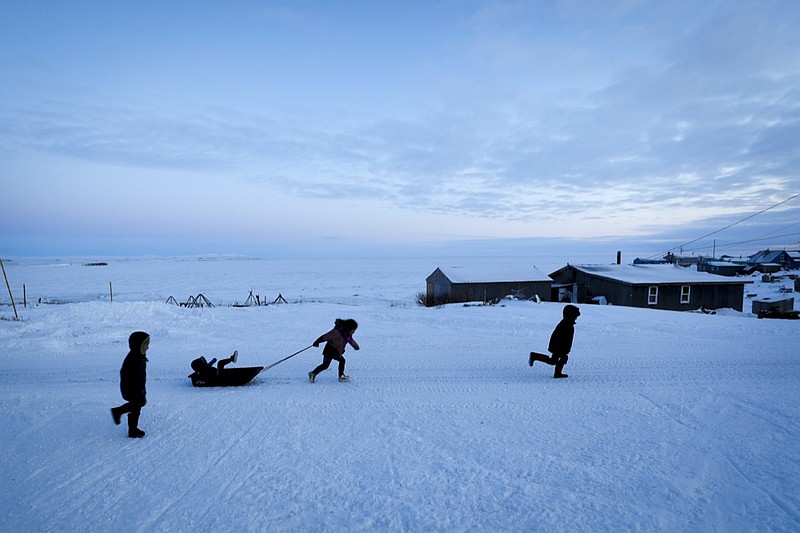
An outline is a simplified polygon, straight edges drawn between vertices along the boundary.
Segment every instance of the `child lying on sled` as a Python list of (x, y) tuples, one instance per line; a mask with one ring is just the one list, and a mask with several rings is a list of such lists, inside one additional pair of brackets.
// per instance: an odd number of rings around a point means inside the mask
[[(208, 384), (212, 384), (218, 377), (222, 375), (225, 366), (231, 362), (235, 363), (238, 358), (238, 351), (234, 351), (231, 357), (223, 359), (218, 362), (214, 357), (209, 363), (204, 356), (202, 356), (192, 361), (191, 366), (195, 373), (188, 376), (192, 379), (193, 384), (201, 383)], [(213, 367), (215, 362), (217, 362), (217, 368)]]

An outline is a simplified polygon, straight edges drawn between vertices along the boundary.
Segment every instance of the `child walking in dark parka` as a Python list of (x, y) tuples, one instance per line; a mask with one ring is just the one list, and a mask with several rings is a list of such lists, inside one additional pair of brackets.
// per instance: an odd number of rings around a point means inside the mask
[(145, 432), (138, 428), (138, 423), (142, 407), (146, 404), (146, 366), (148, 361), (146, 354), (150, 344), (150, 336), (146, 332), (136, 331), (129, 336), (129, 346), (130, 350), (123, 362), (120, 372), (120, 388), (121, 394), (126, 403), (120, 406), (111, 409), (112, 416), (115, 424), (119, 425), (123, 414), (128, 413), (128, 437), (133, 438), (140, 438), (145, 436)]
[(325, 370), (329, 367), (332, 360), (336, 360), (338, 364), (339, 381), (347, 381), (350, 377), (344, 373), (346, 361), (343, 355), (347, 344), (351, 345), (355, 350), (359, 350), (360, 348), (357, 342), (352, 337), (358, 326), (357, 322), (352, 319), (336, 319), (334, 328), (314, 341), (313, 346), (318, 347), (322, 342), (326, 342), (323, 352), (323, 362), (308, 374), (310, 383), (315, 383), (316, 375)]
[(563, 317), (552, 333), (550, 338), (548, 350), (553, 355), (549, 357), (535, 352), (531, 352), (529, 358), (529, 366), (533, 366), (534, 361), (540, 361), (555, 366), (554, 373), (554, 378), (567, 378), (568, 374), (563, 373), (563, 368), (569, 359), (568, 356), (572, 346), (574, 334), (574, 325), (580, 314), (579, 308), (571, 304), (565, 306), (562, 312)]

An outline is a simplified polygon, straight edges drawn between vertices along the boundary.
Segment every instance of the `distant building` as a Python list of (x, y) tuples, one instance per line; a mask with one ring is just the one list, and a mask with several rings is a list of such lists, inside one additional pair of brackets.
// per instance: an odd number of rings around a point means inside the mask
[(656, 264), (666, 264), (670, 262), (665, 259), (641, 258), (636, 257), (633, 262), (634, 265), (649, 264), (649, 265)]
[(783, 269), (789, 270), (800, 269), (800, 251), (793, 251), (781, 250), (777, 251), (767, 249), (756, 253), (748, 258), (748, 263), (756, 267), (760, 272), (767, 273), (773, 273)]
[(730, 277), (745, 274), (749, 268), (746, 264), (735, 263), (728, 261), (705, 261), (697, 264), (697, 272), (707, 272), (712, 274)]
[(608, 304), (669, 310), (684, 310), (733, 308), (738, 311), (743, 311), (744, 286), (752, 281), (739, 278), (728, 278), (673, 265), (568, 265), (550, 274), (556, 286), (561, 288), (560, 294), (577, 303), (587, 303), (604, 296)]
[(776, 311), (779, 313), (786, 313), (794, 310), (794, 298), (791, 297), (777, 298), (766, 297), (758, 299), (752, 301), (752, 314), (761, 315)]
[(510, 296), (522, 299), (532, 299), (537, 297), (542, 300), (550, 300), (552, 280), (534, 266), (525, 267), (493, 268), (478, 269), (467, 267), (452, 266), (454, 267), (438, 268), (426, 278), (426, 295), (429, 301), (439, 303), (450, 303), (476, 301), (489, 301)]
[(698, 264), (698, 263), (709, 259), (709, 258), (701, 255), (699, 256), (682, 256), (676, 255), (670, 252), (664, 258), (665, 262), (672, 264), (676, 264), (683, 267)]

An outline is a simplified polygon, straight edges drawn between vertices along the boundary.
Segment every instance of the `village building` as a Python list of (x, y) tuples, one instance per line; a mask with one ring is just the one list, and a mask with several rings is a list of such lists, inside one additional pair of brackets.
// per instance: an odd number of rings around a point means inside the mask
[(761, 317), (772, 314), (780, 316), (784, 314), (791, 313), (794, 309), (794, 297), (763, 297), (752, 301), (752, 313)]
[(426, 278), (426, 296), (428, 301), (436, 304), (475, 301), (486, 302), (511, 296), (520, 299), (528, 300), (533, 299), (550, 300), (552, 279), (534, 266), (511, 266), (503, 268), (491, 267), (480, 269), (456, 266), (443, 268), (438, 268)]
[(700, 272), (706, 272), (717, 275), (731, 277), (745, 274), (752, 270), (752, 267), (749, 267), (745, 264), (728, 261), (705, 261), (697, 264), (697, 270)]
[(710, 259), (711, 258), (701, 255), (693, 255), (687, 256), (677, 255), (670, 252), (664, 257), (664, 261), (671, 264), (675, 264), (682, 267), (691, 266), (695, 265), (699, 263)]
[(701, 309), (711, 310), (727, 308), (743, 311), (744, 287), (753, 281), (740, 278), (728, 278), (673, 265), (568, 265), (550, 274), (555, 288), (559, 289), (559, 300), (580, 303), (603, 301), (613, 305), (685, 311)]
[(789, 270), (800, 269), (800, 251), (774, 250), (767, 249), (758, 252), (748, 258), (748, 263), (754, 266), (762, 273), (773, 273), (782, 269)]

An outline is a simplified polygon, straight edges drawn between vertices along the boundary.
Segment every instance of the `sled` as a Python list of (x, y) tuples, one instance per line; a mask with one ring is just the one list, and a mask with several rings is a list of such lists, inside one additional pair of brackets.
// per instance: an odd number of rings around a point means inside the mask
[[(188, 376), (191, 380), (193, 386), (198, 387), (233, 386), (240, 386), (248, 383), (263, 370), (269, 369), (311, 348), (314, 345), (310, 345), (267, 366), (245, 367), (230, 368), (226, 366), (222, 369), (215, 372), (208, 372), (209, 365), (204, 356), (191, 361), (191, 366), (194, 372)], [(238, 351), (234, 352), (234, 361)]]
[(193, 386), (198, 387), (233, 386), (240, 386), (248, 383), (265, 368), (262, 365), (255, 367), (249, 367), (225, 368), (212, 379), (203, 379), (197, 371), (188, 376), (191, 380)]
[[(194, 372), (188, 376), (191, 380), (193, 386), (198, 387), (229, 386), (239, 386), (244, 385), (251, 381), (254, 377), (264, 369), (264, 366), (252, 367), (242, 367), (230, 368), (226, 367), (218, 370), (210, 366), (204, 357), (199, 357), (191, 362), (191, 366)], [(239, 351), (235, 351), (232, 357), (232, 361), (234, 361)]]

